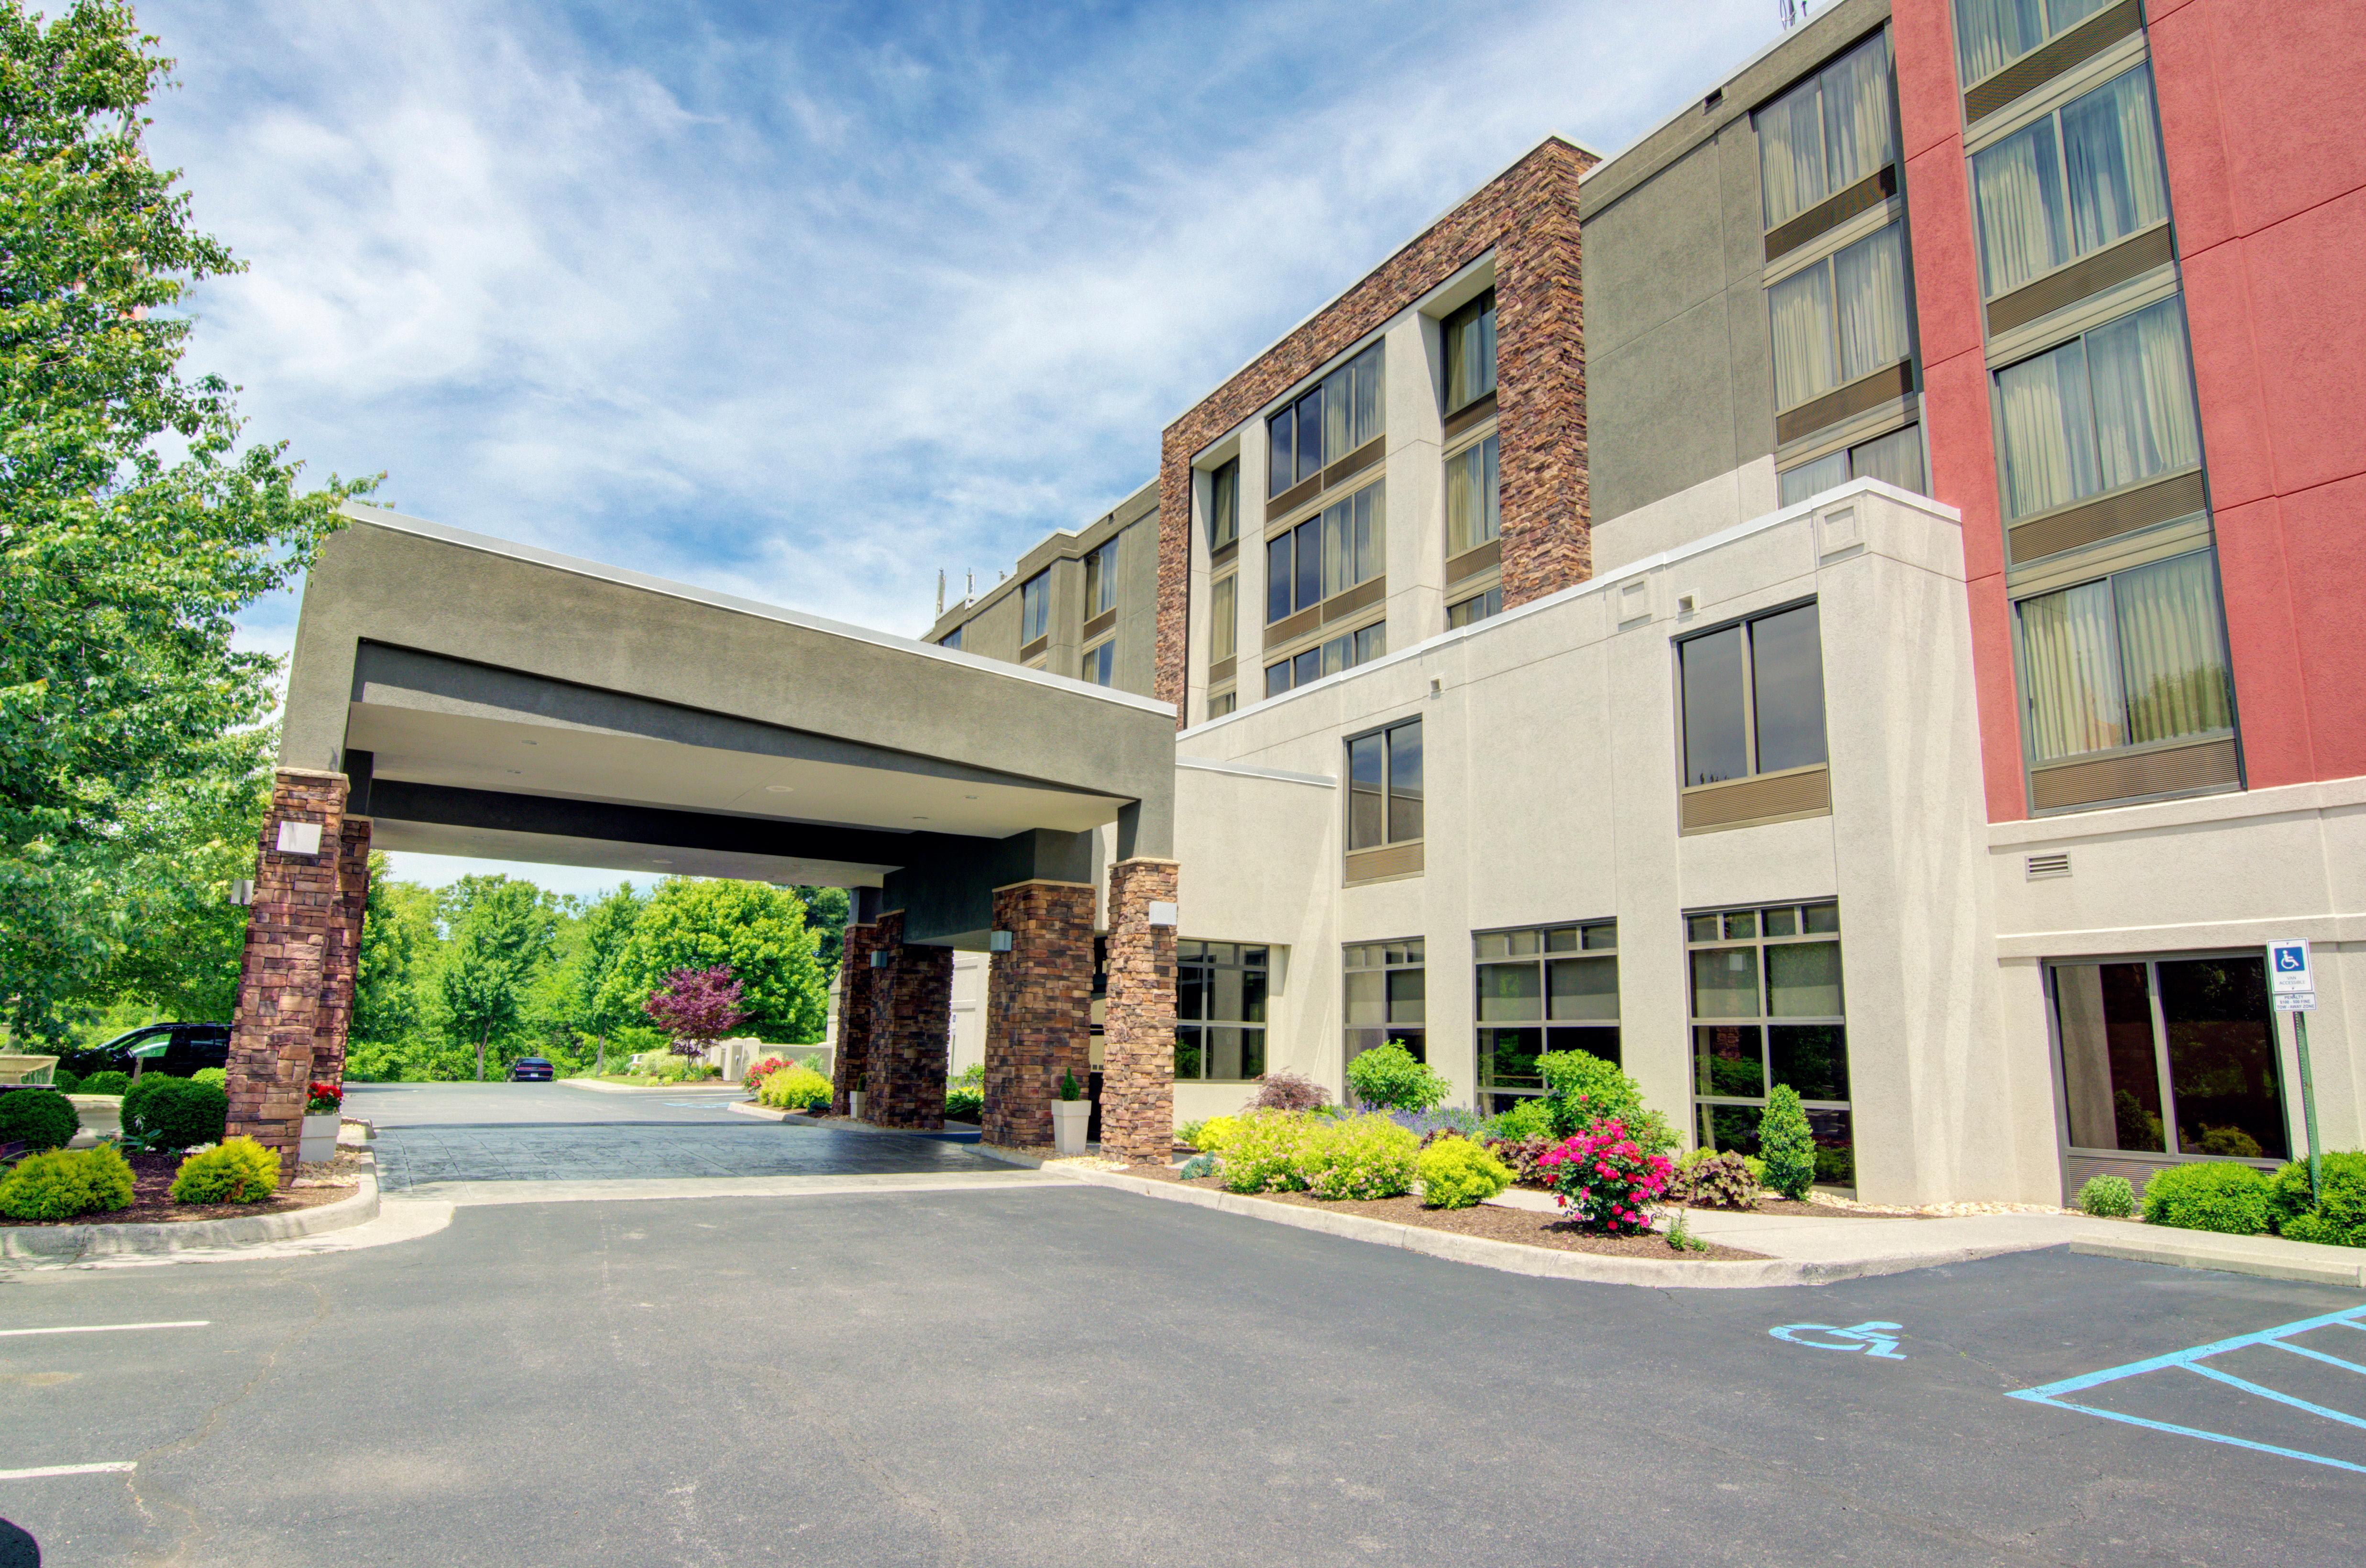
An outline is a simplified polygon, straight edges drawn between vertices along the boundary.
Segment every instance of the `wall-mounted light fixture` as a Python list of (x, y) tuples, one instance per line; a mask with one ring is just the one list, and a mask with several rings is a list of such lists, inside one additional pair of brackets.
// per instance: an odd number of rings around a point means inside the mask
[(1012, 953), (1014, 944), (1014, 935), (1011, 931), (997, 930), (989, 933), (988, 952), (997, 953)]
[(312, 856), (320, 852), (322, 826), (316, 822), (282, 821), (277, 828), (276, 848), (279, 852)]
[(1153, 927), (1176, 927), (1178, 922), (1178, 911), (1177, 903), (1169, 901), (1151, 901), (1148, 906), (1145, 923)]

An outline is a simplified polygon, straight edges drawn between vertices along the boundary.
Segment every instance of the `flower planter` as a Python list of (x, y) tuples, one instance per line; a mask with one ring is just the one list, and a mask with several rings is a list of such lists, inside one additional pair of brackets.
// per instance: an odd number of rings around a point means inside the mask
[(1062, 1156), (1079, 1156), (1086, 1152), (1092, 1106), (1089, 1100), (1078, 1100), (1074, 1101), (1056, 1100), (1052, 1103), (1055, 1153)]
[(332, 1111), (320, 1114), (307, 1114), (302, 1117), (299, 1157), (302, 1163), (320, 1163), (329, 1161), (333, 1157), (341, 1118), (340, 1112)]
[(848, 1114), (851, 1119), (859, 1120), (863, 1119), (864, 1090), (852, 1090), (848, 1092)]

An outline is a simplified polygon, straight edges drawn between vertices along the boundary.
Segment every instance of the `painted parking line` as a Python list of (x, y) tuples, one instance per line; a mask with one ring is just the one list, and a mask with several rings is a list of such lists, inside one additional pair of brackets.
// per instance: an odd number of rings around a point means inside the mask
[(65, 1325), (34, 1328), (0, 1329), (0, 1337), (16, 1337), (62, 1334), (111, 1332), (200, 1326), (209, 1325), (210, 1320), (176, 1320), (131, 1324)]
[(136, 1461), (103, 1461), (86, 1464), (49, 1466), (0, 1471), (0, 1481), (25, 1480), (96, 1473), (128, 1472), (137, 1469)]
[(2362, 1474), (2366, 1466), (2327, 1455), (2070, 1402), (2066, 1396), (2109, 1383), (2164, 1371), (2188, 1371), (2246, 1394), (2352, 1427), (2366, 1428), (2366, 1419), (2293, 1396), (2203, 1363), (2207, 1359), (2254, 1347), (2275, 1348), (2366, 1376), (2366, 1365), (2311, 1348), (2284, 1343), (2287, 1339), (2316, 1329), (2338, 1326), (2366, 1332), (2366, 1304), (2025, 1390), (2012, 1391), (2010, 1397), (2152, 1429), (2308, 1461)]
[(1876, 1320), (1847, 1327), (1814, 1323), (1788, 1324), (1769, 1329), (1770, 1336), (1779, 1340), (1812, 1348), (1863, 1353), (1874, 1359), (1906, 1359), (1898, 1346), (1898, 1333), (1903, 1325), (1894, 1322)]

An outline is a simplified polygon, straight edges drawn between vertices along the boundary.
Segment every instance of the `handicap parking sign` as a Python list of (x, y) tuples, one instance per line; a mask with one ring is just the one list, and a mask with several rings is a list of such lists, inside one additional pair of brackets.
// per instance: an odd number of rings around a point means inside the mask
[(2315, 991), (2308, 942), (2293, 939), (2274, 939), (2266, 944), (2271, 994), (2278, 1010), (2300, 1011), (2312, 1010), (2315, 1004)]

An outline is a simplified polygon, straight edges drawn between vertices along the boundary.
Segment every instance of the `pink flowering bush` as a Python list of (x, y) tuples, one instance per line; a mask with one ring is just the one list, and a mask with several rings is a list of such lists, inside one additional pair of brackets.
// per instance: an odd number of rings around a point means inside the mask
[(1643, 1153), (1620, 1119), (1606, 1119), (1554, 1145), (1537, 1159), (1539, 1174), (1550, 1183), (1563, 1210), (1587, 1230), (1612, 1235), (1640, 1234), (1649, 1230), (1648, 1206), (1665, 1195), (1675, 1168), (1665, 1155)]

